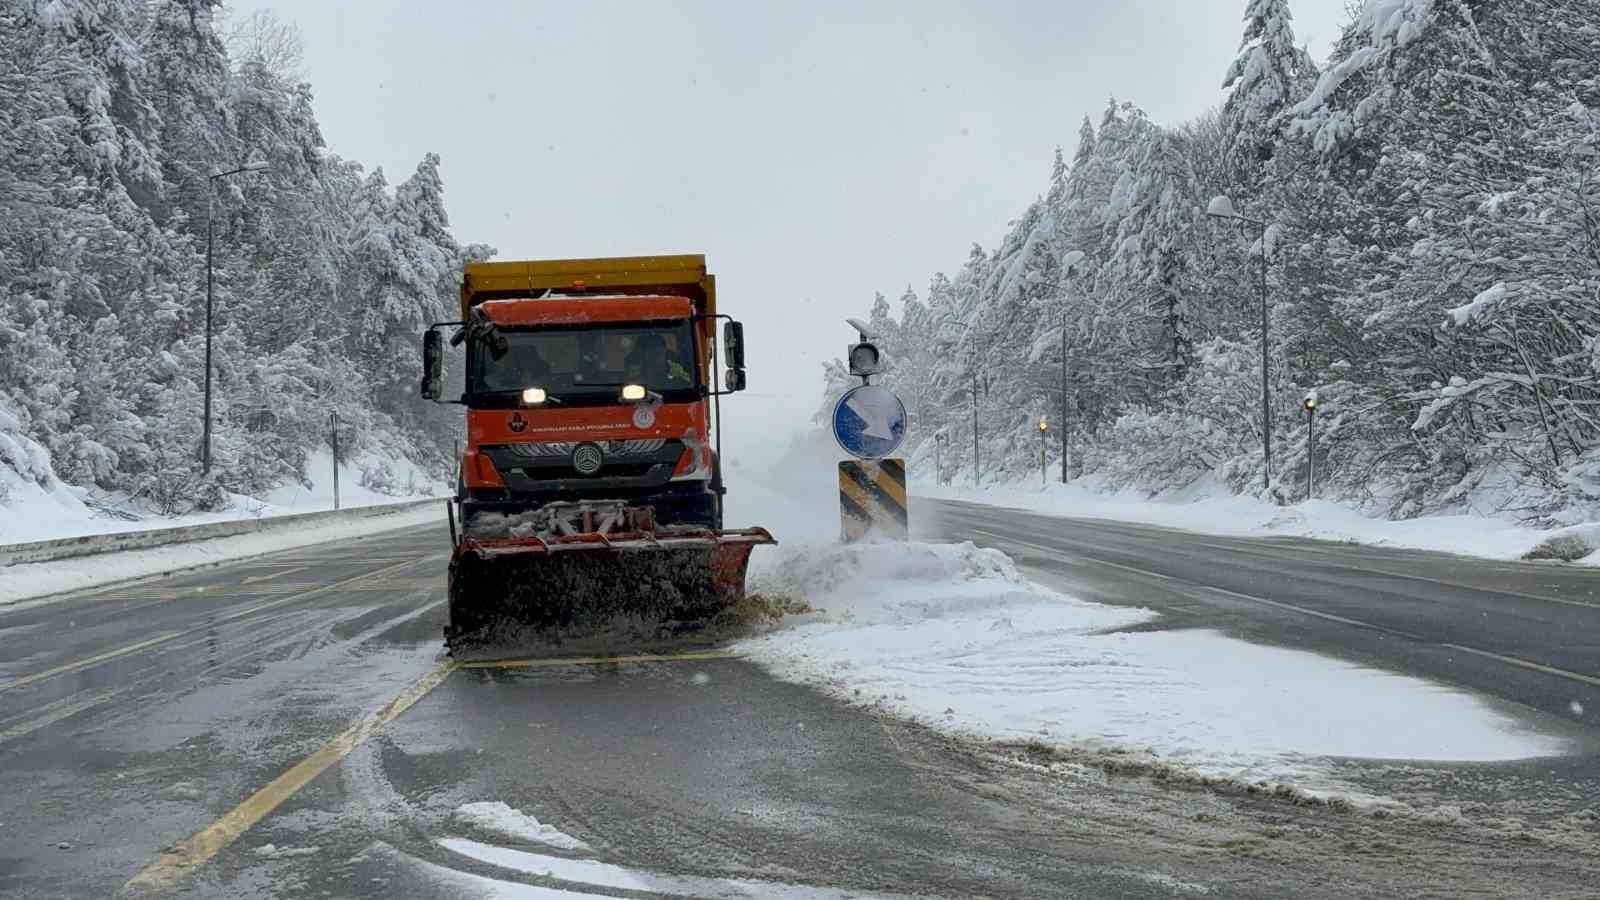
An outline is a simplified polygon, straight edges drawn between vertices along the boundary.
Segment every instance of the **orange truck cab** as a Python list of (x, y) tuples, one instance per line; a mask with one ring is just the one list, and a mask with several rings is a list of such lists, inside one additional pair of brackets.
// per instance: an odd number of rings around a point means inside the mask
[[(462, 535), (473, 535), (475, 522), (490, 515), (498, 524), (549, 505), (622, 500), (630, 507), (651, 507), (655, 526), (722, 529), (722, 478), (714, 443), (718, 397), (744, 387), (742, 326), (730, 320), (724, 330), (723, 360), (729, 367), (719, 390), (717, 328), (715, 281), (700, 255), (467, 263), (461, 289), (461, 321), (436, 323), (424, 334), (423, 397), (466, 406), (466, 439), (460, 463), (457, 498)], [(442, 397), (444, 332), (464, 351), (465, 379), (460, 397)]]

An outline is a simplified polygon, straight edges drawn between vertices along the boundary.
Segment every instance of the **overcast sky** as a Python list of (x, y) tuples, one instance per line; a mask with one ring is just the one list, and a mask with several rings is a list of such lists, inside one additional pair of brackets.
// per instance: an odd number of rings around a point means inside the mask
[[(1097, 122), (1109, 96), (1138, 103), (1157, 122), (1174, 125), (1219, 103), (1221, 78), (1240, 41), (1243, 0), (1047, 0), (1043, 2), (737, 2), (522, 3), (485, 0), (416, 4), (314, 0), (253, 0), (232, 5), (235, 16), (266, 7), (301, 30), (316, 112), (331, 150), (401, 181), (430, 150), (442, 156), (448, 210), (458, 240), (490, 242), (504, 259), (703, 252), (718, 278), (721, 309), (746, 321), (751, 368), (749, 394), (730, 401), (729, 434), (774, 436), (809, 417), (819, 398), (821, 360), (839, 355), (853, 335), (842, 318), (867, 312), (875, 289), (896, 299), (908, 283), (922, 295), (933, 272), (958, 269), (974, 240), (992, 249), (1010, 221), (1044, 188), (1056, 145), (1071, 153), (1082, 116)], [(1297, 35), (1321, 61), (1345, 20), (1345, 0), (1292, 0)]]

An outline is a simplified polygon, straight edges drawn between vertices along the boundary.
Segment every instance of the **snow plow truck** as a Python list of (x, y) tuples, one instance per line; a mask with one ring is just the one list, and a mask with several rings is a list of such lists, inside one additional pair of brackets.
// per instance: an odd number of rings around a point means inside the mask
[[(423, 397), (465, 405), (465, 437), (449, 519), (454, 548), (449, 567), (447, 643), (453, 653), (530, 636), (562, 644), (570, 637), (669, 630), (707, 622), (742, 599), (748, 559), (755, 545), (776, 543), (763, 527), (724, 529), (719, 397), (745, 387), (743, 328), (716, 309), (715, 279), (699, 254), (644, 257), (468, 263), (462, 278), (459, 321), (433, 323), (423, 335)], [(465, 367), (460, 396), (444, 396), (446, 352)], [(723, 320), (721, 355), (715, 337)]]

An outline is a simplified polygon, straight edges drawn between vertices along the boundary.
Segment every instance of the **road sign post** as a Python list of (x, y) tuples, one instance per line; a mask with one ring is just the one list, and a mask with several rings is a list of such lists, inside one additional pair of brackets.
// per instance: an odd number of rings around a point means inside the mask
[(869, 535), (904, 540), (908, 537), (908, 511), (904, 460), (891, 458), (876, 460), (846, 460), (838, 463), (841, 513), (841, 539), (846, 542), (861, 540)]
[(904, 459), (888, 458), (903, 443), (907, 418), (904, 405), (894, 393), (883, 386), (864, 384), (848, 390), (835, 405), (832, 420), (834, 436), (840, 447), (859, 461), (842, 461), (839, 465), (839, 479), (842, 539), (848, 542), (858, 540), (870, 533), (904, 540), (907, 535), (907, 505), (905, 468)]
[[(832, 430), (839, 447), (859, 461), (846, 460), (839, 463), (839, 479), (842, 540), (855, 541), (872, 534), (901, 539), (907, 538), (907, 497), (904, 459), (888, 458), (903, 444), (908, 419), (903, 402), (888, 388), (870, 383), (871, 376), (884, 371), (885, 363), (867, 324), (852, 319), (847, 321), (861, 334), (860, 342), (849, 346), (850, 374), (861, 378), (863, 383), (846, 391), (835, 404), (832, 416)], [(936, 469), (941, 465), (936, 445)]]

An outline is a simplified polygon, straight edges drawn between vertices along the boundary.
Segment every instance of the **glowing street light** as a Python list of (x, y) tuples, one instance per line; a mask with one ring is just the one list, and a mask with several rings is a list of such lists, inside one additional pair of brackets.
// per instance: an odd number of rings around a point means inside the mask
[(1315, 454), (1314, 429), (1315, 415), (1320, 401), (1317, 389), (1310, 389), (1303, 398), (1302, 404), (1307, 414), (1308, 429), (1307, 452), (1307, 499), (1315, 497), (1314, 488), (1314, 474)]
[(1049, 427), (1047, 420), (1042, 416), (1037, 423), (1037, 428), (1040, 436), (1041, 482), (1042, 485), (1047, 485), (1046, 458), (1046, 437)]

